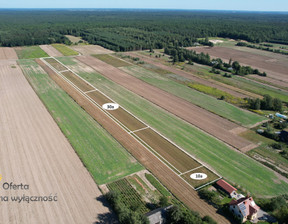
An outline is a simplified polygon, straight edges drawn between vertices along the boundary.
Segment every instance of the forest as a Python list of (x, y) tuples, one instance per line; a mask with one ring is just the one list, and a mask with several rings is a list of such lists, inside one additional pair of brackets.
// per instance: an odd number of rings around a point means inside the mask
[(109, 49), (116, 51), (122, 51), (137, 50), (155, 48), (162, 48), (177, 44), (177, 46), (192, 46), (197, 40), (197, 38), (211, 37), (215, 36), (229, 38), (246, 40), (253, 43), (265, 42), (288, 44), (288, 14), (283, 13), (214, 11), (164, 10), (103, 10), (80, 10), (75, 9), (65, 10), (31, 10), (16, 10), (2, 9), (0, 12), (0, 46), (7, 46), (11, 47), (16, 46), (60, 43), (71, 44), (65, 35), (81, 36), (85, 40), (91, 44), (97, 44)]

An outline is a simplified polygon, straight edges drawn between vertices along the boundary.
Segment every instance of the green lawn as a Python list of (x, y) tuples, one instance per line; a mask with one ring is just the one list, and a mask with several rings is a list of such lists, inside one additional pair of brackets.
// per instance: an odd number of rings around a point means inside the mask
[(76, 51), (75, 51), (72, 49), (62, 44), (53, 44), (51, 45), (65, 56), (70, 56), (77, 55), (80, 54)]
[(27, 78), (32, 85), (36, 92), (51, 114), (87, 168), (94, 178), (97, 184), (101, 184), (113, 181), (143, 169), (143, 167), (105, 130), (94, 120), (71, 98), (59, 87), (54, 82), (48, 75), (43, 72), (36, 62), (29, 60), (20, 60), (19, 62)]
[(87, 80), (122, 106), (172, 140), (187, 151), (215, 169), (221, 175), (230, 181), (238, 184), (245, 188), (254, 194), (262, 196), (270, 196), (283, 194), (288, 192), (288, 184), (281, 180), (270, 170), (248, 157), (229, 148), (224, 144), (171, 114), (129, 91), (96, 73), (86, 73), (84, 68), (79, 65), (70, 66), (70, 68), (77, 72), (82, 77)]
[(49, 55), (38, 46), (31, 46), (27, 47), (22, 47), (17, 49), (17, 47), (15, 50), (17, 54), (19, 59), (29, 59), (34, 58), (49, 57)]
[(177, 82), (173, 81), (154, 72), (150, 71), (138, 66), (131, 66), (120, 68), (124, 71), (148, 83), (157, 87), (173, 94), (205, 109), (221, 116), (237, 123), (247, 126), (255, 124), (261, 121), (265, 120), (265, 118), (255, 114), (248, 111), (243, 110), (233, 105), (221, 100), (218, 100), (215, 98), (202, 93)]

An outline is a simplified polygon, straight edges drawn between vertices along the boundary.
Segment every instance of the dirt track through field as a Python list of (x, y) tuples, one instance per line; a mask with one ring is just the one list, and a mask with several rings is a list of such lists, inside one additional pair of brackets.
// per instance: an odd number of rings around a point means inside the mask
[(11, 60), (15, 59), (14, 60), (18, 59), (18, 57), (14, 49), (13, 48), (5, 47), (0, 47), (0, 60)]
[[(26, 80), (19, 67), (13, 68), (9, 65), (1, 65), (0, 70), (0, 169), (0, 174), (3, 177), (0, 183), (0, 195), (3, 196), (39, 196), (54, 196), (57, 194), (57, 201), (49, 202), (32, 202), (22, 201), (21, 203), (9, 201), (5, 202), (1, 201), (1, 210), (0, 223), (5, 223), (14, 224), (19, 223), (40, 224), (93, 223), (97, 221), (97, 215), (101, 215), (109, 212), (108, 208), (104, 207), (100, 201), (95, 199), (101, 196), (97, 186), (71, 146), (62, 133), (51, 116)], [(29, 190), (4, 190), (2, 186), (4, 182), (19, 184), (29, 184)]]
[(39, 60), (37, 62), (48, 72), (51, 78), (62, 88), (81, 106), (96, 120), (121, 144), (137, 159), (148, 169), (162, 181), (174, 195), (175, 195), (191, 209), (199, 212), (201, 216), (209, 215), (219, 223), (230, 223), (225, 218), (217, 214), (216, 209), (199, 198), (196, 191), (193, 190), (188, 184), (165, 165), (147, 149), (117, 124), (110, 119), (105, 113), (88, 100), (69, 84), (65, 81), (46, 65)]
[(56, 49), (52, 46), (50, 45), (39, 45), (40, 48), (46, 52), (49, 56), (58, 57), (63, 56), (63, 54), (61, 53)]
[[(288, 87), (288, 72), (287, 74), (288, 66), (288, 56), (283, 55), (282, 60), (269, 57), (263, 55), (259, 55), (234, 49), (227, 48), (223, 47), (197, 47), (195, 48), (187, 48), (198, 52), (202, 52), (207, 53), (212, 56), (222, 58), (228, 61), (231, 57), (233, 61), (237, 61), (241, 64), (250, 66), (253, 68), (257, 68), (261, 71), (266, 71), (268, 77), (282, 81), (282, 86)], [(274, 80), (269, 80), (272, 82)], [(277, 84), (277, 82), (274, 83)]]
[(237, 88), (228, 88), (226, 84), (212, 82), (192, 74), (163, 64), (159, 62), (157, 62), (150, 58), (136, 53), (129, 52), (124, 54), (129, 55), (133, 57), (137, 57), (141, 59), (143, 61), (149, 64), (151, 64), (157, 67), (186, 78), (190, 80), (201, 84), (204, 85), (212, 87), (228, 93), (236, 97), (243, 98), (247, 97), (251, 97), (251, 96), (247, 94), (246, 96), (245, 91), (239, 89), (239, 92), (234, 90)]
[(252, 145), (252, 143), (232, 133), (234, 129), (238, 128), (238, 125), (214, 114), (192, 104), (182, 99), (148, 84), (134, 77), (129, 75), (122, 71), (95, 58), (90, 56), (79, 56), (77, 59), (93, 68), (104, 76), (121, 85), (133, 92), (143, 97), (161, 107), (210, 134), (230, 145), (241, 150), (242, 149)]

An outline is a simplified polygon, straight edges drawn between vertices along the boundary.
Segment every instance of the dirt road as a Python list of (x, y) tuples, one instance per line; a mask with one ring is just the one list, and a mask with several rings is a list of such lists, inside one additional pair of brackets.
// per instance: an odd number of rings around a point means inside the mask
[[(0, 174), (3, 178), (0, 182), (0, 196), (4, 197), (19, 196), (39, 196), (43, 198), (45, 196), (58, 196), (51, 201), (31, 201), (28, 203), (27, 199), (21, 202), (3, 201), (0, 197), (1, 210), (0, 223), (5, 223), (14, 224), (18, 223), (41, 224), (66, 224), (93, 223), (98, 220), (97, 216), (104, 214), (109, 212), (107, 207), (104, 207), (100, 201), (95, 199), (101, 196), (101, 194), (92, 178), (46, 109), (25, 78), (18, 66), (0, 65), (0, 165)], [(16, 184), (25, 184), (29, 185), (29, 190), (17, 189), (19, 190), (5, 190), (3, 184), (6, 182)]]
[(121, 85), (133, 92), (143, 97), (177, 116), (190, 123), (230, 145), (240, 150), (252, 145), (250, 142), (234, 134), (232, 130), (240, 127), (238, 125), (212, 113), (207, 111), (171, 94), (146, 83), (134, 77), (129, 75), (121, 70), (107, 64), (100, 60), (90, 56), (79, 56), (77, 59), (93, 68), (104, 76)]

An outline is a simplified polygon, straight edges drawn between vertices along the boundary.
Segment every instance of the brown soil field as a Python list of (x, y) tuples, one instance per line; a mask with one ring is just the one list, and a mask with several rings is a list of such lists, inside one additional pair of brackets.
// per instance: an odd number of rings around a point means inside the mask
[(71, 48), (80, 53), (83, 55), (102, 54), (109, 54), (114, 53), (113, 51), (106, 49), (98, 45), (78, 45), (76, 46), (71, 46)]
[(215, 208), (201, 200), (195, 190), (180, 177), (165, 165), (139, 142), (117, 124), (110, 119), (103, 111), (98, 108), (77, 91), (70, 85), (61, 78), (52, 70), (38, 59), (37, 61), (57, 84), (62, 88), (81, 106), (99, 123), (141, 163), (157, 177), (173, 194), (187, 205), (191, 209), (198, 212), (202, 216), (208, 215), (210, 216), (219, 223), (229, 223), (229, 221), (224, 217), (218, 214)]
[(245, 147), (246, 147), (252, 143), (230, 132), (234, 129), (240, 126), (214, 114), (192, 104), (184, 100), (173, 95), (148, 84), (134, 77), (129, 75), (122, 71), (97, 59), (90, 56), (79, 56), (77, 59), (93, 68), (106, 77), (130, 90), (131, 91), (143, 97), (157, 105), (163, 108), (186, 121), (194, 125), (215, 137), (232, 146), (240, 150)]
[(179, 174), (190, 170), (200, 166), (202, 165), (196, 161), (178, 148), (174, 145), (162, 137), (157, 133), (151, 129), (149, 128), (144, 130), (143, 130), (133, 133), (140, 138), (147, 144), (151, 147), (165, 159), (172, 165), (180, 172)]
[[(194, 186), (195, 186), (196, 189), (204, 184), (205, 184), (218, 179), (219, 177), (215, 174), (209, 170), (205, 167), (201, 167), (199, 168), (194, 170), (190, 172), (186, 173), (180, 176), (182, 177), (190, 184)], [(189, 176), (194, 173), (202, 173), (207, 174), (207, 178), (203, 180), (194, 180)]]
[(250, 97), (250, 94), (246, 93), (247, 92), (242, 90), (234, 87), (231, 87), (225, 84), (214, 81), (213, 82), (199, 77), (191, 73), (174, 68), (170, 66), (165, 65), (160, 62), (158, 62), (146, 56), (140, 54), (134, 53), (129, 52), (124, 54), (129, 55), (133, 57), (137, 57), (141, 59), (143, 61), (149, 64), (151, 64), (157, 67), (171, 72), (172, 73), (176, 74), (191, 80), (192, 81), (221, 90), (230, 94), (236, 97), (242, 98), (249, 97)]
[(12, 59), (17, 60), (18, 58), (18, 57), (14, 49), (13, 48), (5, 47), (0, 47), (0, 60), (10, 60)]
[[(1, 201), (1, 212), (0, 223), (7, 223), (12, 224), (21, 223), (38, 224), (55, 223), (60, 224), (73, 223), (93, 223), (100, 220), (96, 217), (109, 213), (109, 209), (103, 205), (100, 199), (102, 196), (97, 186), (71, 146), (55, 122), (29, 84), (22, 73), (19, 67), (13, 68), (3, 65), (0, 68), (0, 90), (1, 94), (0, 101), (0, 173), (2, 177), (0, 188), (0, 194), (2, 197), (7, 196), (42, 196), (57, 196), (57, 201), (48, 202), (40, 201), (33, 201), (12, 202), (11, 198), (7, 201)], [(29, 185), (29, 190), (4, 190), (2, 184), (6, 182), (12, 182), (17, 185), (22, 184), (20, 183)]]
[(46, 58), (45, 61), (46, 61), (50, 64), (58, 71), (64, 71), (68, 69), (62, 65), (55, 60), (56, 59), (50, 58)]
[(52, 57), (56, 57), (63, 56), (63, 54), (59, 52), (59, 51), (52, 46), (50, 45), (39, 45), (40, 48), (45, 51), (48, 55)]
[[(62, 72), (63, 75), (69, 80), (73, 83), (84, 92), (94, 90), (94, 88), (89, 85), (74, 74), (70, 71), (66, 71), (68, 72)], [(63, 66), (60, 64), (59, 64), (59, 65)]]
[[(124, 109), (120, 107), (116, 110), (111, 110), (106, 112), (112, 115), (130, 130), (132, 131), (140, 129), (146, 127), (146, 125), (141, 122), (133, 116), (124, 110)], [(101, 106), (106, 103), (111, 103), (111, 100), (98, 91), (97, 91), (86, 94), (90, 97), (97, 103)]]
[[(268, 77), (279, 80), (286, 83), (281, 83), (287, 87), (288, 85), (288, 72), (287, 74), (288, 66), (288, 57), (283, 55), (283, 59), (286, 60), (281, 60), (266, 56), (238, 50), (222, 47), (197, 47), (195, 48), (187, 48), (199, 52), (209, 53), (208, 54), (213, 57), (218, 57), (227, 60), (228, 62), (231, 57), (233, 61), (237, 61), (241, 64), (250, 66), (254, 68), (258, 68), (261, 71), (265, 71)], [(274, 80), (270, 80), (271, 82)]]

